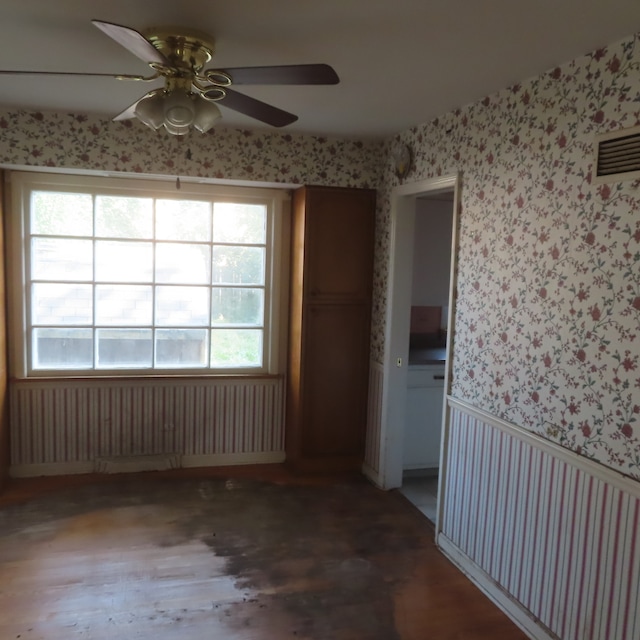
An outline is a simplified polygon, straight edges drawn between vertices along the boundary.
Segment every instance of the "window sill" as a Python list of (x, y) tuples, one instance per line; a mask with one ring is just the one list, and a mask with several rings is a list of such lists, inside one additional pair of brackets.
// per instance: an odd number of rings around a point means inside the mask
[(130, 383), (139, 382), (148, 384), (155, 382), (164, 383), (208, 381), (231, 381), (283, 379), (285, 374), (253, 373), (219, 373), (197, 374), (190, 373), (188, 374), (172, 374), (114, 375), (89, 375), (83, 376), (79, 375), (59, 376), (42, 375), (25, 377), (10, 377), (10, 384), (21, 384), (58, 383), (62, 382), (69, 383)]

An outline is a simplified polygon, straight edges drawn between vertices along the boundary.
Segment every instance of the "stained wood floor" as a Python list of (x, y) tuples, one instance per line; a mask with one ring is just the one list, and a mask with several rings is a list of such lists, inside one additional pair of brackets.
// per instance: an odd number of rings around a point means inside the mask
[(116, 640), (389, 640), (520, 639), (526, 637), (439, 553), (433, 542), (433, 525), (398, 492), (381, 492), (360, 478), (297, 480), (278, 468), (254, 468), (207, 472), (179, 472), (14, 481), (0, 498), (0, 639), (5, 640)]

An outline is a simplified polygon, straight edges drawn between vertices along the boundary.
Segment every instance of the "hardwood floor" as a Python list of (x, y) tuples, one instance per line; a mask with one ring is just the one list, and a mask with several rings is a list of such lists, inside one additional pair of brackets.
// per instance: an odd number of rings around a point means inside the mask
[(361, 478), (294, 478), (279, 467), (45, 479), (14, 481), (0, 498), (0, 638), (6, 640), (138, 639), (143, 640), (391, 640), (518, 639), (526, 637), (440, 553), (433, 543), (433, 525), (398, 492), (380, 492)]

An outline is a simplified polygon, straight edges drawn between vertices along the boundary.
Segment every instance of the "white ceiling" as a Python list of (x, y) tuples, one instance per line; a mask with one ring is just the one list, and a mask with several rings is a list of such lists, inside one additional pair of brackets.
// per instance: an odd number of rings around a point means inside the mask
[[(218, 49), (211, 66), (224, 67), (324, 62), (333, 66), (342, 80), (338, 86), (302, 87), (237, 87), (241, 91), (299, 115), (299, 121), (286, 128), (293, 132), (374, 138), (390, 135), (430, 119), (640, 30), (640, 4), (639, 0), (390, 0), (158, 0), (144, 2), (136, 0), (0, 0), (0, 69), (12, 69), (146, 74), (148, 67), (89, 23), (94, 18), (143, 30), (156, 25), (179, 25), (206, 31), (215, 37)], [(151, 88), (148, 84), (89, 78), (0, 77), (0, 106), (115, 116)], [(223, 108), (224, 125), (263, 129), (261, 123)]]

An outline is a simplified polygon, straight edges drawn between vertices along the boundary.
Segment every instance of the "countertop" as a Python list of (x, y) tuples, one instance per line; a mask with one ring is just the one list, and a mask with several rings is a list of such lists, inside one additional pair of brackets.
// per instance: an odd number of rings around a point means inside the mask
[(409, 355), (409, 366), (416, 365), (421, 365), (444, 364), (446, 357), (446, 348), (442, 347), (438, 348), (427, 348), (421, 349), (415, 348), (410, 350)]

